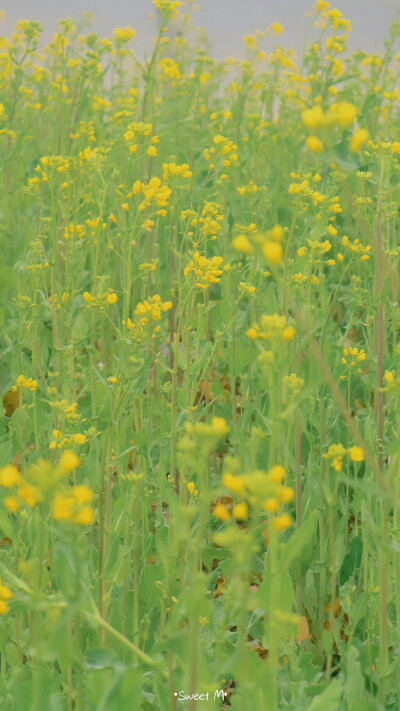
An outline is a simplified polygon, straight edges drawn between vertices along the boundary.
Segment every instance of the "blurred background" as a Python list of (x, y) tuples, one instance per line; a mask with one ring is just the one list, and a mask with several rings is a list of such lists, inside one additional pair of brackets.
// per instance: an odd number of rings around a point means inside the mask
[[(310, 20), (305, 14), (311, 12), (314, 0), (197, 0), (198, 11), (194, 13), (195, 24), (203, 26), (209, 38), (211, 54), (218, 60), (230, 55), (241, 59), (246, 52), (242, 37), (258, 29), (263, 30), (273, 22), (280, 22), (284, 27), (284, 32), (277, 41), (269, 40), (272, 47), (274, 42), (296, 49), (296, 54), (301, 54)], [(6, 0), (0, 1), (0, 9), (5, 10), (5, 20), (0, 28), (0, 34), (7, 35), (19, 19), (38, 20), (45, 26), (45, 40), (55, 31), (57, 20), (66, 17), (77, 18), (80, 13), (90, 11), (94, 15), (92, 29), (103, 36), (110, 36), (113, 28), (129, 25), (136, 29), (136, 35), (133, 41), (137, 55), (141, 57), (150, 52), (156, 25), (149, 16), (153, 8), (151, 0)], [(339, 0), (331, 3), (332, 7), (338, 7), (351, 22), (353, 29), (349, 42), (350, 49), (365, 48), (370, 52), (377, 51), (381, 48), (392, 17), (400, 11), (400, 0)]]

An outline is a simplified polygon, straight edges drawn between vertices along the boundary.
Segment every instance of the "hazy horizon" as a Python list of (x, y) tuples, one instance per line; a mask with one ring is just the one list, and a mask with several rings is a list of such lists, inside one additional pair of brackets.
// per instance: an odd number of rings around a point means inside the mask
[[(240, 58), (244, 56), (245, 49), (242, 37), (259, 29), (264, 29), (273, 22), (280, 22), (284, 27), (284, 32), (279, 38), (279, 43), (295, 49), (297, 53), (301, 53), (305, 35), (310, 20), (305, 13), (312, 11), (313, 0), (249, 0), (245, 3), (241, 0), (198, 0), (198, 11), (193, 14), (195, 24), (204, 27), (210, 41), (211, 54), (218, 59), (231, 55)], [(142, 56), (151, 50), (152, 40), (156, 30), (155, 22), (150, 19), (152, 8), (151, 0), (116, 0), (112, 3), (107, 0), (69, 0), (67, 5), (59, 0), (8, 0), (0, 4), (0, 8), (5, 11), (5, 20), (0, 28), (0, 34), (9, 35), (18, 20), (27, 19), (40, 21), (45, 28), (44, 37), (48, 37), (55, 31), (57, 21), (64, 17), (77, 18), (79, 14), (89, 11), (94, 15), (92, 26), (93, 30), (104, 36), (109, 36), (114, 28), (129, 25), (136, 29), (133, 47), (137, 54)], [(372, 52), (381, 49), (392, 17), (400, 8), (400, 0), (344, 0), (336, 5), (352, 23), (352, 32), (349, 38), (350, 49), (365, 48)]]

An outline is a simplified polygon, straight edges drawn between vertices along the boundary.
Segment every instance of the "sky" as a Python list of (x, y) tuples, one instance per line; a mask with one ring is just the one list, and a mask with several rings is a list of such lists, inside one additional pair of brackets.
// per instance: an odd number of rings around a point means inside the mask
[[(242, 37), (259, 29), (264, 29), (273, 22), (280, 22), (285, 28), (278, 41), (285, 46), (294, 48), (297, 54), (301, 54), (305, 35), (310, 19), (304, 15), (312, 10), (313, 0), (196, 0), (199, 8), (194, 15), (196, 23), (204, 27), (210, 39), (211, 53), (218, 60), (230, 55), (241, 59), (245, 53)], [(66, 0), (0, 0), (0, 9), (5, 10), (5, 21), (0, 29), (0, 34), (7, 35), (19, 19), (39, 20), (44, 26), (46, 39), (55, 31), (57, 20), (66, 17), (76, 18), (81, 12), (88, 11), (94, 14), (93, 29), (103, 36), (110, 36), (113, 28), (129, 25), (136, 29), (133, 47), (140, 58), (150, 52), (156, 24), (148, 17), (152, 9), (151, 0)], [(371, 52), (381, 50), (391, 19), (397, 11), (400, 17), (400, 0), (335, 0), (331, 5), (338, 7), (351, 22), (353, 30), (349, 44), (351, 49), (361, 48)]]

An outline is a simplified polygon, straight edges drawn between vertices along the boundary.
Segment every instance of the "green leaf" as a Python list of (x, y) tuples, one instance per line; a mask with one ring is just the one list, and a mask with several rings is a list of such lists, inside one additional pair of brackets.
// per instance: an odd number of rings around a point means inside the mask
[(116, 669), (122, 665), (116, 653), (112, 649), (101, 647), (98, 648), (94, 648), (87, 650), (85, 660), (86, 667), (91, 670), (98, 670), (106, 668), (112, 668)]
[(346, 681), (344, 687), (344, 696), (347, 703), (347, 711), (360, 711), (358, 710), (365, 707), (361, 705), (365, 691), (364, 678), (361, 669), (358, 650), (354, 647), (351, 647), (347, 655), (346, 662)]
[(145, 360), (143, 364), (138, 370), (133, 380), (133, 391), (136, 396), (142, 393), (146, 387), (148, 380), (151, 367), (152, 363), (152, 355)]
[(333, 680), (323, 692), (322, 694), (314, 698), (310, 706), (308, 707), (308, 711), (339, 711), (342, 692), (342, 688), (340, 682), (337, 680)]
[(21, 448), (25, 448), (26, 445), (32, 433), (33, 429), (31, 418), (29, 412), (21, 408), (15, 410), (12, 416), (12, 423), (15, 428), (18, 443)]
[(148, 609), (156, 602), (160, 600), (162, 594), (156, 584), (157, 581), (163, 581), (165, 577), (165, 568), (159, 565), (147, 565), (143, 567), (139, 587), (139, 598), (143, 606)]
[(380, 106), (381, 101), (376, 93), (373, 93), (366, 97), (362, 108), (360, 114), (360, 118), (365, 117), (368, 112), (375, 109), (375, 108)]
[(71, 340), (76, 342), (82, 340), (87, 336), (89, 329), (89, 325), (83, 314), (79, 314), (74, 323), (71, 329)]
[(97, 711), (132, 711), (132, 707), (140, 708), (139, 706), (144, 679), (143, 673), (137, 669), (127, 669), (121, 673), (113, 677), (111, 682), (108, 687), (99, 704)]
[(353, 635), (357, 625), (360, 620), (364, 617), (366, 613), (368, 608), (369, 596), (368, 592), (364, 591), (360, 595), (351, 611), (350, 618), (349, 634)]
[(324, 652), (328, 655), (332, 653), (333, 640), (331, 632), (328, 630), (324, 629), (321, 635), (321, 639), (322, 645)]
[(300, 562), (308, 558), (312, 552), (312, 548), (310, 544), (315, 541), (315, 531), (318, 518), (318, 514), (315, 510), (300, 528), (295, 531), (287, 542), (281, 545), (279, 553), (279, 563), (281, 571), (287, 570), (294, 562)]
[(53, 560), (54, 567), (58, 580), (59, 586), (62, 592), (67, 599), (76, 599), (78, 595), (78, 591), (79, 581), (76, 566), (73, 555), (73, 551), (66, 545), (57, 542), (54, 547)]
[(354, 575), (356, 571), (360, 568), (362, 559), (363, 545), (361, 538), (355, 536), (350, 543), (348, 552), (343, 561), (340, 571), (340, 577), (339, 575), (340, 584), (343, 585), (347, 582), (351, 575)]
[(119, 561), (120, 538), (119, 534), (111, 534), (110, 541), (106, 553), (102, 575), (103, 579), (110, 578), (117, 565)]
[(5, 536), (6, 536), (11, 539), (12, 539), (13, 535), (13, 528), (12, 523), (9, 517), (4, 509), (0, 508), (0, 531), (4, 532)]
[(135, 436), (134, 440), (135, 444), (139, 447), (144, 447), (148, 444), (149, 440), (149, 436), (147, 431), (145, 428), (141, 428), (135, 432)]

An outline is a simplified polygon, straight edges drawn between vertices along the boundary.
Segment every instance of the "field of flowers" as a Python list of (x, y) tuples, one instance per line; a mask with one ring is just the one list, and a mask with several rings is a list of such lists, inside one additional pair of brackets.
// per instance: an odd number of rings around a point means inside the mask
[(153, 0), (159, 29), (151, 55), (141, 62), (135, 55), (135, 30), (121, 27), (103, 40), (86, 23), (64, 19), (47, 47), (38, 22), (20, 21), (11, 37), (0, 39), (0, 382), (4, 408), (0, 423), (0, 708), (5, 711), (235, 711), (397, 711), (400, 707), (400, 527), (399, 342), (400, 22), (393, 22), (382, 53), (347, 52), (349, 20), (323, 0), (311, 7), (309, 42), (301, 59), (279, 44), (282, 27), (278, 22), (244, 39), (248, 59), (218, 62), (208, 57), (206, 41), (192, 23), (193, 3)]

